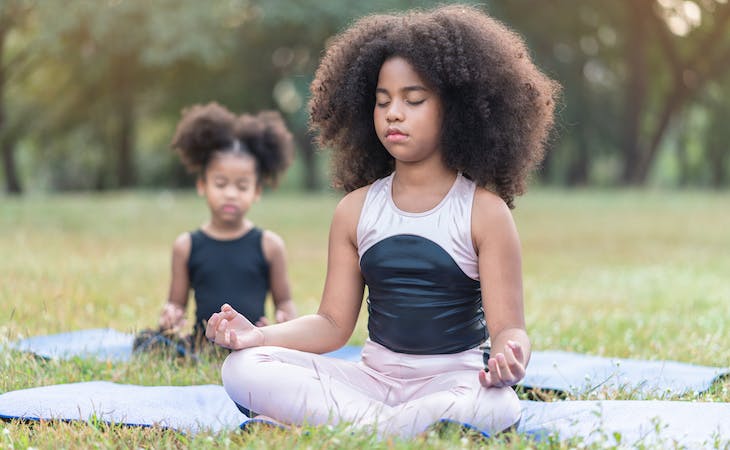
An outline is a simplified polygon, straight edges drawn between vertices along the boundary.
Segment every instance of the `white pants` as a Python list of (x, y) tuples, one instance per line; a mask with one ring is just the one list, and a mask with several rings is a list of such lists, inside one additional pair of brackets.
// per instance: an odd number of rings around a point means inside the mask
[(520, 416), (520, 403), (512, 388), (485, 388), (478, 382), (478, 372), (482, 367), (482, 353), (478, 348), (454, 354), (434, 355), (414, 355), (397, 353), (369, 340), (364, 345), (361, 362), (347, 361), (279, 347), (256, 347), (230, 353), (222, 367), (222, 377), (225, 390), (236, 403), (248, 409), (286, 423), (316, 425), (346, 423), (384, 435), (395, 435), (408, 438), (422, 432), (431, 424), (443, 418), (463, 422), (493, 434), (509, 427), (517, 422)]

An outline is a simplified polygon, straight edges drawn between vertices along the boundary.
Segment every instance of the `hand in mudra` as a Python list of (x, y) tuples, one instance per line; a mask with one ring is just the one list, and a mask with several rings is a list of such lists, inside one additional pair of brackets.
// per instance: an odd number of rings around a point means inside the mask
[(208, 321), (206, 328), (206, 337), (210, 340), (223, 347), (235, 350), (263, 345), (264, 341), (264, 336), (261, 330), (255, 326), (241, 314), (236, 311), (228, 304), (224, 304), (221, 308), (221, 311), (212, 315)]
[(482, 370), (478, 375), (480, 383), (485, 387), (506, 387), (516, 385), (525, 375), (524, 352), (521, 345), (515, 341), (508, 341), (503, 353), (498, 353), (489, 358), (488, 363), (488, 371)]

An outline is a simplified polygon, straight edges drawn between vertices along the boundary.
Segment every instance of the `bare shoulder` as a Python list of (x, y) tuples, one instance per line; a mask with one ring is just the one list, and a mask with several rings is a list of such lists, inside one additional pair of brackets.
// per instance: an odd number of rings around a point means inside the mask
[(284, 247), (285, 245), (284, 241), (282, 237), (276, 233), (270, 230), (263, 230), (262, 235), (262, 240), (265, 245), (269, 245), (273, 247)]
[(284, 254), (285, 250), (285, 243), (282, 237), (276, 233), (270, 230), (263, 230), (262, 237), (262, 246), (264, 254), (266, 259), (270, 261), (275, 255), (279, 255)]
[(179, 235), (175, 240), (173, 244), (173, 254), (187, 258), (189, 256), (192, 243), (192, 240), (189, 232), (184, 232)]
[(475, 192), (473, 214), (477, 214), (486, 219), (493, 218), (497, 219), (507, 217), (511, 217), (511, 212), (504, 200), (495, 193), (481, 187), (477, 187)]
[(478, 187), (475, 192), (474, 201), (472, 212), (472, 235), (476, 244), (489, 236), (496, 237), (502, 236), (506, 233), (513, 234), (515, 227), (513, 217), (509, 208), (502, 198), (496, 194), (486, 189)]
[(357, 189), (345, 195), (338, 204), (335, 210), (333, 221), (341, 222), (351, 225), (354, 223), (356, 225), (359, 219), (370, 185), (368, 185)]

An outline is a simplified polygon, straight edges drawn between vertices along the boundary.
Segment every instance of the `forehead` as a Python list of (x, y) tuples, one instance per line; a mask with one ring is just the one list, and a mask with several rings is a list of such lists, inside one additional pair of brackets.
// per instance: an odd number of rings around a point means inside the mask
[(255, 175), (256, 169), (256, 161), (252, 156), (246, 153), (217, 152), (212, 158), (206, 168), (206, 174), (210, 176), (220, 175), (241, 177)]
[(391, 88), (414, 87), (421, 87), (426, 88), (428, 83), (420, 76), (411, 63), (401, 57), (390, 57), (382, 65), (379, 72), (378, 81), (378, 88), (385, 89)]

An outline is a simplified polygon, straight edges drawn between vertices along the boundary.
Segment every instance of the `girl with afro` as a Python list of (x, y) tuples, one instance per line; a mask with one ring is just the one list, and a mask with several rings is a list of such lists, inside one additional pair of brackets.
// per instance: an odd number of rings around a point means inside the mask
[[(470, 425), (492, 435), (514, 426), (520, 418), (520, 403), (512, 387), (523, 378), (530, 356), (530, 342), (525, 328), (519, 239), (511, 213), (515, 197), (524, 192), (528, 175), (540, 161), (553, 119), (553, 109), (559, 86), (534, 66), (520, 37), (479, 10), (468, 6), (448, 6), (431, 10), (365, 17), (335, 38), (325, 53), (311, 86), (310, 119), (321, 145), (332, 149), (334, 183), (348, 192), (335, 210), (330, 232), (328, 268), (319, 311), (285, 323), (258, 328), (227, 304), (208, 321), (207, 338), (233, 350), (222, 366), (223, 383), (230, 397), (239, 405), (280, 422), (295, 424), (347, 423), (385, 435), (412, 437), (443, 419)], [(368, 335), (359, 363), (331, 359), (320, 355), (343, 346), (351, 337), (367, 285)]]
[(196, 183), (198, 194), (206, 199), (211, 217), (198, 230), (183, 233), (173, 242), (172, 275), (168, 300), (160, 316), (159, 324), (162, 331), (180, 330), (183, 325), (190, 288), (194, 291), (196, 305), (194, 335), (202, 337), (208, 318), (227, 302), (259, 326), (268, 322), (264, 314), (265, 299), (270, 291), (274, 302), (276, 322), (284, 322), (296, 316), (287, 274), (284, 242), (276, 233), (256, 227), (246, 216), (249, 210), (259, 199), (264, 185), (276, 186), (280, 176), (289, 165), (292, 155), (292, 138), (279, 114), (270, 110), (255, 115), (235, 115), (217, 103), (196, 105), (184, 110), (171, 144), (188, 170), (198, 174)]

